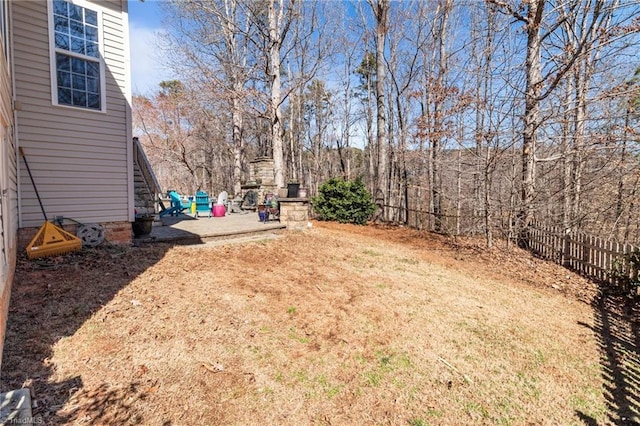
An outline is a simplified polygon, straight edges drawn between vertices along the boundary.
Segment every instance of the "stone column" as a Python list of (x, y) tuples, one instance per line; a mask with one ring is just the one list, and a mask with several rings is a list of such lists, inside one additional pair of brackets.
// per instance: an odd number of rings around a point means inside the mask
[(308, 198), (279, 198), (280, 217), (280, 221), (286, 224), (287, 230), (303, 230), (307, 228), (310, 204)]

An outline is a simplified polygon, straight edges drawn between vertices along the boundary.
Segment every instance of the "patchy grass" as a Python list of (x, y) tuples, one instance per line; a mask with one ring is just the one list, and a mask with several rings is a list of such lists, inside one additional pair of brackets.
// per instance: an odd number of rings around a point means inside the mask
[[(52, 266), (21, 261), (16, 279), (3, 372), (3, 384), (10, 389), (25, 382), (34, 389), (38, 415), (48, 424), (138, 424), (161, 425), (204, 424), (396, 424), (400, 425), (459, 424), (558, 424), (607, 423), (617, 415), (604, 389), (606, 382), (598, 319), (591, 305), (595, 288), (581, 278), (518, 251), (482, 250), (469, 242), (451, 242), (412, 230), (320, 224), (314, 229), (269, 242), (202, 248), (159, 246), (122, 250), (101, 250), (62, 259)], [(20, 350), (18, 337), (39, 346)]]

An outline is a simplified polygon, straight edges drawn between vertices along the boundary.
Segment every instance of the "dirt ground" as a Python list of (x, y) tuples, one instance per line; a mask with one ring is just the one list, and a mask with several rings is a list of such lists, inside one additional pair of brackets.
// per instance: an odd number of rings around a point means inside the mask
[(394, 425), (461, 424), (631, 424), (639, 420), (637, 324), (633, 301), (614, 294), (599, 295), (596, 285), (562, 268), (515, 249), (485, 249), (474, 240), (454, 240), (409, 229), (315, 223), (313, 228), (302, 233), (288, 233), (276, 240), (238, 244), (183, 246), (160, 244), (128, 248), (106, 247), (39, 261), (20, 259), (12, 296), (1, 380), (3, 390), (30, 387), (35, 405), (34, 414), (47, 425), (69, 424), (114, 425), (211, 425), (390, 424)]

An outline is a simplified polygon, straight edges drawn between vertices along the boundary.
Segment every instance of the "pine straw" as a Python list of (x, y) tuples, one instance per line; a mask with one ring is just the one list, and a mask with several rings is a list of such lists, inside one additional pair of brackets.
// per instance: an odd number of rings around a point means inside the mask
[[(133, 249), (121, 254), (95, 252), (87, 268), (87, 257), (46, 272), (47, 278), (35, 282), (40, 270), (25, 265), (19, 270), (12, 312), (17, 320), (35, 317), (40, 330), (10, 324), (3, 380), (11, 386), (29, 377), (40, 406), (35, 411), (49, 424), (131, 424), (166, 425), (203, 424), (333, 424), (576, 424), (587, 418), (603, 424), (609, 417), (593, 307), (588, 304), (596, 293), (594, 285), (565, 270), (519, 251), (485, 250), (471, 241), (452, 243), (443, 238), (406, 229), (319, 224), (314, 229), (272, 241), (217, 247), (177, 247), (161, 246)], [(35, 351), (33, 364), (17, 362), (18, 350), (11, 338), (17, 334), (52, 333), (50, 350)], [(63, 331), (64, 319), (51, 324), (39, 317), (51, 315), (52, 303), (67, 316), (79, 309), (77, 328)], [(41, 309), (32, 309), (33, 298), (45, 295), (43, 288), (50, 292)]]

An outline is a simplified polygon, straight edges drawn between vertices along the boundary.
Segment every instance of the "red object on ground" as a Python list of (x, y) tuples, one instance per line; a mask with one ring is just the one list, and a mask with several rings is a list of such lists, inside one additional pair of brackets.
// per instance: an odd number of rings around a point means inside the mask
[(226, 213), (226, 209), (224, 205), (222, 204), (214, 204), (212, 210), (213, 216), (216, 217), (224, 217)]

